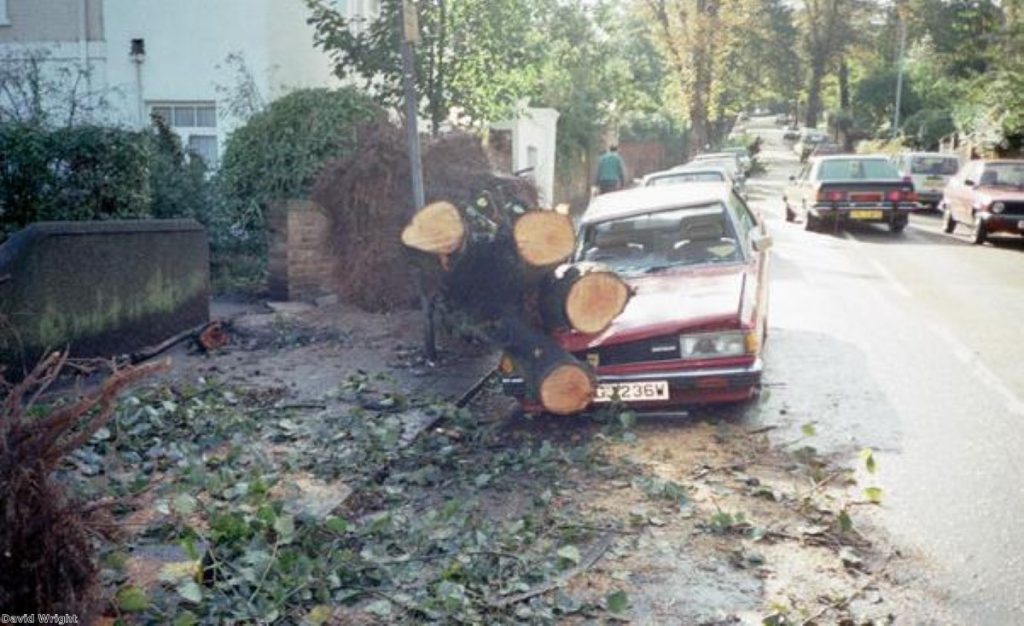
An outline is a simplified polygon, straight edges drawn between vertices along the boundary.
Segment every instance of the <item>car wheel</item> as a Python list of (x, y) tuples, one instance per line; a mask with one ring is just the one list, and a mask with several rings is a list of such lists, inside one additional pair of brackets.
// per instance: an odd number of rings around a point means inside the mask
[(943, 232), (947, 234), (951, 234), (955, 231), (957, 223), (952, 214), (951, 210), (948, 206), (943, 209)]
[(785, 210), (785, 220), (788, 222), (795, 222), (796, 218), (796, 214), (791, 208), (788, 202), (784, 202)]
[(984, 221), (978, 216), (975, 217), (973, 236), (972, 240), (974, 244), (980, 245), (985, 243), (987, 239), (987, 232)]
[(805, 217), (804, 227), (806, 231), (811, 232), (818, 232), (821, 227), (821, 220), (808, 211)]
[(908, 224), (908, 220), (907, 216), (902, 216), (891, 222), (890, 221), (889, 227), (890, 231), (894, 234), (899, 234), (903, 232)]

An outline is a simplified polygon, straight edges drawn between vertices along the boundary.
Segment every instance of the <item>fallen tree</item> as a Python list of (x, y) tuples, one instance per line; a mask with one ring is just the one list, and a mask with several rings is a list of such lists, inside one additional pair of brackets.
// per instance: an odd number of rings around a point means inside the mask
[(452, 202), (434, 202), (417, 213), (402, 231), (401, 240), (406, 246), (439, 257), (443, 274), (440, 281), (442, 301), (448, 315), (461, 316), (465, 323), (502, 349), (522, 377), (531, 400), (552, 414), (567, 415), (582, 411), (592, 402), (595, 391), (595, 378), (592, 369), (559, 346), (548, 334), (555, 330), (573, 330), (589, 334), (603, 332), (623, 310), (632, 292), (623, 280), (606, 268), (592, 264), (566, 264), (577, 246), (573, 224), (568, 216), (551, 210), (524, 210), (517, 205), (499, 204), (483, 199), (460, 211)]

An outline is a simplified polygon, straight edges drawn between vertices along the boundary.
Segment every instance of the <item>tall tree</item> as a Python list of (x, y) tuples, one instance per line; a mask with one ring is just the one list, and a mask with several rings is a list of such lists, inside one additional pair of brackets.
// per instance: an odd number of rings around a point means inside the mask
[[(498, 119), (507, 114), (516, 101), (528, 93), (536, 81), (536, 68), (542, 53), (542, 37), (535, 27), (539, 2), (534, 0), (415, 0), (413, 4), (417, 12), (421, 34), (416, 67), (418, 92), (422, 95), (421, 112), (430, 120), (431, 130), (436, 133), (453, 112), (475, 122)], [(341, 14), (332, 0), (305, 0), (312, 12), (309, 21), (315, 28), (315, 44), (330, 55), (335, 65), (334, 71), (338, 78), (360, 80), (382, 105), (397, 106), (402, 96), (398, 17), (401, 0), (384, 0), (378, 17), (366, 23), (354, 23)]]
[(806, 86), (807, 100), (804, 119), (805, 126), (816, 127), (823, 108), (822, 99), (822, 90), (825, 77), (855, 38), (856, 34), (855, 26), (858, 10), (863, 8), (862, 0), (804, 0), (799, 15), (799, 21), (802, 31), (802, 45), (807, 61), (807, 82)]

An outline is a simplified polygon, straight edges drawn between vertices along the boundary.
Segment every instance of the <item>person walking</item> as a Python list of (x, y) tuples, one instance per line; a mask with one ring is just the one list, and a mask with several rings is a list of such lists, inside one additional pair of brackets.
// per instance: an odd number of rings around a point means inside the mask
[(623, 161), (618, 153), (618, 149), (616, 145), (611, 145), (608, 149), (599, 159), (597, 169), (596, 181), (600, 194), (618, 190), (623, 188), (625, 184), (625, 166)]

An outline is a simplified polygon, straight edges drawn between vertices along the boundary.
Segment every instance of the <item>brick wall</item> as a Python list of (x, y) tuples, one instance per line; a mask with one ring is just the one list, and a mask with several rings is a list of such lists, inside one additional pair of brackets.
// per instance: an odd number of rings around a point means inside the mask
[(334, 259), (330, 247), (331, 220), (323, 209), (314, 202), (305, 200), (290, 200), (271, 207), (269, 214), (270, 237), (268, 255), (269, 283), (271, 297), (281, 300), (310, 300), (332, 293)]

